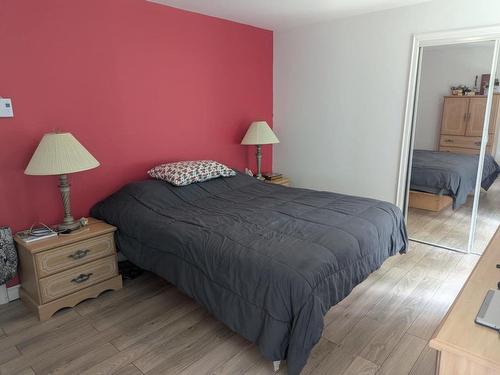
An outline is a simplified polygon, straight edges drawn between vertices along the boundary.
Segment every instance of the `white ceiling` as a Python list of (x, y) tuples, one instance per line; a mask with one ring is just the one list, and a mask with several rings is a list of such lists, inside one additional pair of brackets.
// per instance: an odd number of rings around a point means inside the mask
[(217, 17), (272, 30), (279, 30), (322, 21), (335, 18), (339, 18), (426, 2), (431, 0), (147, 0), (149, 1), (203, 14)]

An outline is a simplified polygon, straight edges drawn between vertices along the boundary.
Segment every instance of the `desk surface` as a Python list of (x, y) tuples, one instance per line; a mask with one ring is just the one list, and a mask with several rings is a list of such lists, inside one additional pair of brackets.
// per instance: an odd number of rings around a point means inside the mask
[(440, 351), (445, 351), (465, 357), (472, 361), (493, 369), (500, 371), (500, 334), (492, 329), (477, 325), (474, 321), (486, 294), (489, 289), (496, 289), (500, 278), (500, 269), (495, 268), (500, 262), (500, 229), (499, 227), (455, 301), (430, 342), (431, 347)]

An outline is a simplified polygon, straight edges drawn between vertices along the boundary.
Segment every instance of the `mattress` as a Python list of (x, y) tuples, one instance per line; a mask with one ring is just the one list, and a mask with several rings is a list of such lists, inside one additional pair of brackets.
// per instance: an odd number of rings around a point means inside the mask
[[(466, 202), (468, 194), (474, 191), (476, 182), (479, 155), (474, 155), (458, 154), (449, 152), (445, 152), (421, 150), (415, 150), (413, 154), (410, 185), (410, 190), (420, 191), (442, 195), (450, 195), (453, 199), (453, 209), (457, 209)], [(482, 177), (482, 186), (486, 191), (492, 185), (500, 172), (499, 166), (491, 155), (485, 155), (484, 165)]]
[(116, 245), (131, 262), (164, 278), (201, 304), (230, 328), (257, 345), (264, 358), (271, 360), (287, 360), (289, 375), (298, 374), (306, 363), (311, 350), (319, 340), (323, 329), (323, 317), (330, 308), (348, 295), (353, 288), (381, 265), (387, 257), (407, 249), (407, 233), (401, 211), (392, 204), (371, 199), (268, 184), (239, 173), (236, 177), (222, 178), (182, 187), (175, 187), (163, 181), (153, 180), (131, 183), (92, 208), (92, 215), (116, 226)]

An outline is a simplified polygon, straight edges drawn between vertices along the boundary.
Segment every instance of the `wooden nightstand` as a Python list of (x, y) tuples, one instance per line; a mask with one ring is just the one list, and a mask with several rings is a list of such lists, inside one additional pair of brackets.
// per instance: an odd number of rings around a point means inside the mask
[(277, 179), (271, 180), (265, 180), (266, 183), (279, 184), (277, 185), (289, 186), (289, 179), (283, 176)]
[(15, 236), (20, 262), (20, 271), (21, 281), (20, 298), (28, 307), (36, 312), (40, 320), (47, 320), (58, 310), (65, 307), (72, 307), (85, 299), (97, 297), (100, 293), (106, 290), (116, 290), (122, 288), (122, 279), (118, 272), (117, 258), (114, 240), (114, 232), (116, 228), (103, 222), (90, 218), (88, 226), (70, 235), (63, 235), (26, 244)]

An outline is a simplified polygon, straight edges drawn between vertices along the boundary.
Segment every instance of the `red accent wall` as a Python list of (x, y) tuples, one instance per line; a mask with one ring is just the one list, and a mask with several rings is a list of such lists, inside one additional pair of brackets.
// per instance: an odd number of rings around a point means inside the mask
[[(254, 167), (255, 150), (238, 144), (251, 121), (263, 119), (272, 122), (272, 32), (236, 23), (171, 8), (141, 0), (0, 0), (0, 96), (12, 98), (15, 117), (11, 119), (0, 119), (0, 225), (9, 225), (15, 232), (39, 221), (50, 224), (60, 221), (62, 213), (56, 177), (25, 176), (23, 171), (43, 134), (56, 129), (70, 131), (102, 163), (98, 169), (71, 175), (73, 212), (75, 217), (87, 215), (91, 206), (129, 181), (146, 178), (145, 171), (156, 163), (190, 159), (214, 159), (236, 168)], [(271, 170), (271, 148), (264, 148), (264, 170)]]

